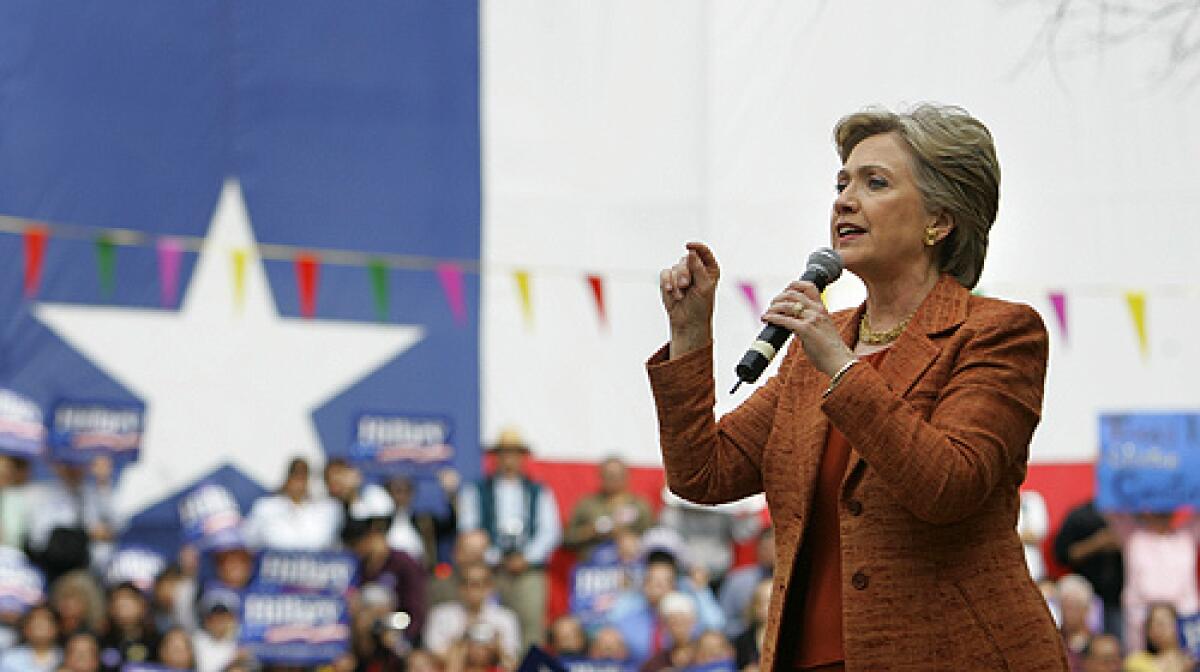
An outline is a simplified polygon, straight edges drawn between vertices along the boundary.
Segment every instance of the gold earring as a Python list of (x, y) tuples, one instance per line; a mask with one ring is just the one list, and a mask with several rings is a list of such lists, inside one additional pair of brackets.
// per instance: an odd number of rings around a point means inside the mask
[(938, 231), (934, 228), (927, 228), (925, 231), (924, 244), (927, 246), (934, 246), (938, 241)]

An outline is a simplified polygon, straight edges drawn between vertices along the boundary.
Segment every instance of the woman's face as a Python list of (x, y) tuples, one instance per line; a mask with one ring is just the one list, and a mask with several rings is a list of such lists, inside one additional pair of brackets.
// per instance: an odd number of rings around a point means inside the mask
[(100, 666), (98, 641), (90, 634), (80, 634), (71, 637), (64, 648), (63, 667), (71, 672), (96, 672)]
[(1160, 651), (1172, 650), (1178, 647), (1178, 632), (1176, 619), (1169, 609), (1157, 608), (1152, 610), (1149, 616), (1149, 622), (1147, 634), (1149, 640), (1155, 643)]
[(193, 665), (193, 658), (190, 643), (185, 633), (181, 630), (176, 629), (168, 632), (163, 638), (160, 644), (159, 651), (160, 661), (167, 667), (175, 669), (191, 669)]
[(39, 609), (30, 614), (24, 630), (25, 637), (33, 647), (38, 648), (53, 645), (58, 635), (58, 627), (51, 612), (46, 609)]
[(838, 195), (834, 201), (831, 218), (831, 238), (833, 247), (842, 255), (845, 268), (866, 279), (874, 278), (889, 279), (916, 271), (925, 272), (933, 262), (933, 256), (924, 242), (926, 228), (938, 221), (927, 212), (913, 174), (911, 154), (897, 135), (888, 133), (868, 137), (855, 146), (837, 176)]

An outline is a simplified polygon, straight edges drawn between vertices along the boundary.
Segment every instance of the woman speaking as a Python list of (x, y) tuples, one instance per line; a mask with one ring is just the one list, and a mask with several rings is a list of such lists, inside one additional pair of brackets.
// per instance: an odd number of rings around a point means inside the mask
[(1038, 315), (1027, 306), (970, 295), (981, 273), (999, 195), (999, 168), (991, 135), (984, 125), (959, 108), (925, 104), (902, 115), (874, 108), (848, 115), (834, 129), (841, 162), (829, 227), (833, 247), (866, 287), (867, 299), (856, 309), (829, 314), (814, 284), (795, 281), (772, 300), (763, 320), (793, 333), (795, 341), (776, 374), (739, 407), (716, 421), (713, 414), (712, 319), (719, 268), (713, 253), (701, 243), (689, 243), (684, 258), (660, 275), (660, 289), (670, 326), (670, 342), (648, 361), (669, 487), (694, 502), (717, 504), (765, 491), (776, 528), (777, 563), (761, 667), (765, 670), (1067, 670), (1065, 655), (1044, 599), (1030, 578), (1015, 526), (1030, 439), (1041, 413), (1048, 336)]

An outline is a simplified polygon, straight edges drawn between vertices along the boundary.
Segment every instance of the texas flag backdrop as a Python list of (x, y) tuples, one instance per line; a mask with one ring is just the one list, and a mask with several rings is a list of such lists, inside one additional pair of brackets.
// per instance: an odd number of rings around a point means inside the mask
[[(281, 483), (287, 458), (346, 454), (363, 412), (446, 418), (453, 427), (455, 464), (467, 479), (479, 474), (478, 326), (480, 234), (479, 30), (476, 0), (326, 2), (305, 0), (88, 3), (14, 0), (0, 4), (0, 212), (8, 226), (0, 236), (0, 369), (0, 385), (28, 395), (46, 410), (65, 403), (134, 406), (145, 411), (139, 459), (122, 473), (118, 498), (127, 514), (146, 510), (214, 472), (249, 478), (270, 489)], [(26, 225), (46, 222), (39, 275), (29, 287)], [(163, 286), (177, 270), (177, 297)], [(120, 232), (98, 241), (92, 231)]]

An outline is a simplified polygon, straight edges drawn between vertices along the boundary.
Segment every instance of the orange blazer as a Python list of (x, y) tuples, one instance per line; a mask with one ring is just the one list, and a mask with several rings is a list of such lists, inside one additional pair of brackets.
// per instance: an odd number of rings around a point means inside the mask
[[(794, 645), (793, 633), (779, 632), (795, 559), (804, 539), (822, 449), (831, 423), (845, 435), (853, 449), (839, 495), (844, 648), (847, 670), (973, 671), (978, 670), (1067, 670), (1064, 648), (1042, 595), (1028, 573), (1016, 525), (1031, 436), (1040, 416), (1048, 349), (1047, 332), (1038, 314), (1027, 306), (972, 295), (949, 276), (942, 277), (892, 346), (879, 371), (867, 365), (852, 366), (832, 393), (822, 398), (829, 379), (810, 364), (798, 344), (790, 349), (776, 374), (739, 407), (716, 421), (711, 345), (669, 362), (664, 347), (647, 364), (656, 405), (668, 485), (676, 494), (699, 503), (717, 504), (765, 491), (776, 530), (777, 562), (763, 654), (763, 670), (774, 670), (776, 650)], [(853, 346), (864, 305), (832, 316), (847, 344)]]

